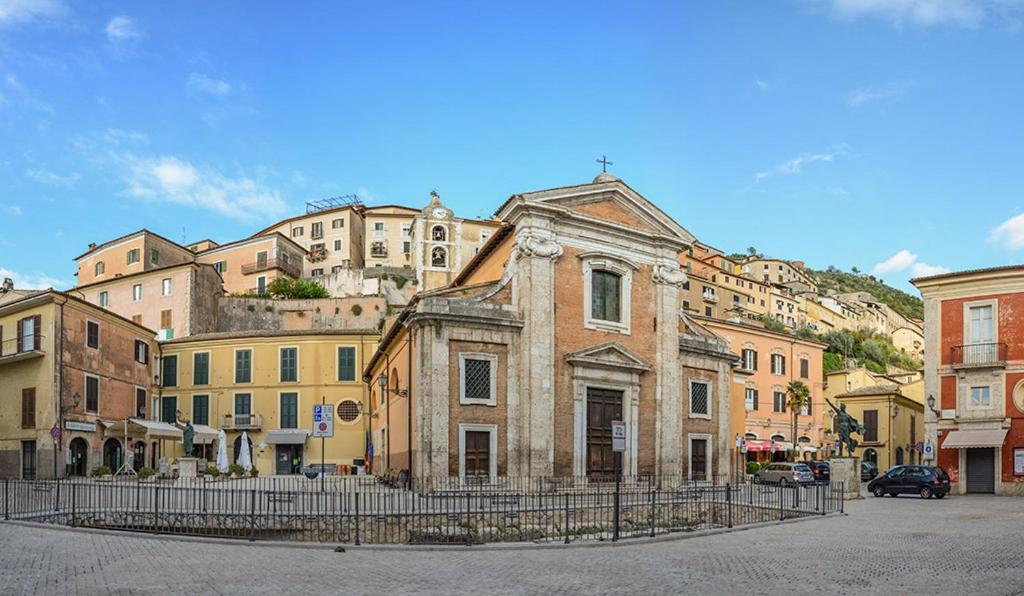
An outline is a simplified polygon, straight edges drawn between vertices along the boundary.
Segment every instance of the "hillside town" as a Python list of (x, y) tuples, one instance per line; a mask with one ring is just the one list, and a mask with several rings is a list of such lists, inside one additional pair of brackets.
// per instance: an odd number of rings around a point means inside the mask
[[(497, 205), (492, 219), (460, 218), (434, 191), (420, 204), (367, 206), (353, 196), (310, 201), (305, 210), (243, 238), (177, 243), (147, 228), (66, 251), (77, 265), (75, 288), (26, 291), (6, 279), (0, 291), (0, 404), (0, 477), (34, 479), (142, 474), (168, 478), (219, 473), (217, 451), (225, 440), (229, 463), (260, 475), (369, 475), (392, 478), (587, 476), (612, 473), (611, 436), (587, 420), (624, 420), (628, 439), (621, 466), (626, 475), (672, 474), (698, 480), (753, 473), (773, 462), (826, 460), (837, 455), (836, 407), (843, 405), (865, 426), (854, 455), (877, 469), (933, 461), (937, 437), (931, 397), (939, 393), (931, 366), (942, 370), (928, 350), (926, 321), (907, 317), (868, 293), (824, 291), (803, 261), (735, 255), (709, 245), (624, 181), (605, 171), (588, 183), (516, 194)], [(825, 338), (846, 331), (883, 341), (911, 367), (872, 363), (836, 351)], [(320, 442), (314, 434), (314, 406), (330, 406), (334, 434)], [(943, 411), (955, 409), (955, 397), (941, 396)], [(1012, 474), (991, 487), (1010, 492)]]

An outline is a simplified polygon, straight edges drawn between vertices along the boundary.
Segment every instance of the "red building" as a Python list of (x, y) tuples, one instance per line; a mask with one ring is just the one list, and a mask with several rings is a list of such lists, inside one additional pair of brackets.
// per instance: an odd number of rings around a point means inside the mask
[(1010, 266), (952, 273), (916, 279), (912, 282), (920, 289), (925, 303), (925, 385), (927, 404), (925, 415), (925, 434), (932, 462), (947, 470), (955, 487), (953, 492), (970, 493), (1024, 494), (1024, 266)]

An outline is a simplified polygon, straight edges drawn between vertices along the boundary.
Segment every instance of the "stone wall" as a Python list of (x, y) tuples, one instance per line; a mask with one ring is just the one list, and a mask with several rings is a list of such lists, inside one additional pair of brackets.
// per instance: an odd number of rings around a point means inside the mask
[(420, 287), (416, 283), (415, 270), (389, 267), (363, 269), (344, 269), (338, 272), (312, 278), (312, 280), (324, 287), (332, 297), (340, 298), (347, 297), (382, 296), (387, 300), (387, 304), (394, 306), (405, 306)]
[(380, 296), (367, 296), (303, 300), (277, 300), (258, 298), (225, 297), (220, 298), (218, 307), (217, 332), (228, 332), (263, 330), (355, 329), (377, 329), (387, 314), (388, 307), (386, 299)]

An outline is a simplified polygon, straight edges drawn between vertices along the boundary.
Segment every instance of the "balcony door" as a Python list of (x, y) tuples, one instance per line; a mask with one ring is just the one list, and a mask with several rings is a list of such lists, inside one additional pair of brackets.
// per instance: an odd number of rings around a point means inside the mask
[(235, 401), (234, 408), (234, 428), (240, 428), (250, 427), (251, 422), (251, 394), (247, 393), (239, 393), (234, 396)]
[(994, 342), (993, 306), (989, 305), (977, 306), (969, 308), (969, 343), (974, 344), (989, 344)]

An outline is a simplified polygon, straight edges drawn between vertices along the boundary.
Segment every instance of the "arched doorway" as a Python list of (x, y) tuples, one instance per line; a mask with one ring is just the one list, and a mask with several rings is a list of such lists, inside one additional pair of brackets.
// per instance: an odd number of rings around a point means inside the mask
[(146, 465), (145, 459), (146, 453), (146, 445), (144, 441), (137, 441), (134, 446), (133, 455), (133, 462), (132, 466), (135, 472), (137, 472)]
[(72, 440), (69, 445), (70, 465), (69, 474), (72, 476), (86, 476), (88, 472), (88, 444), (85, 439), (78, 437)]
[[(234, 439), (233, 446), (233, 462), (237, 464), (239, 456), (241, 452), (241, 435), (240, 435)], [(251, 438), (247, 437), (247, 441), (249, 448), (250, 456), (255, 466), (255, 455), (252, 450), (253, 444)]]
[(876, 449), (870, 448), (864, 451), (863, 461), (864, 461), (873, 463), (877, 465), (878, 455)]
[(117, 439), (109, 438), (103, 443), (103, 464), (111, 469), (111, 471), (116, 473), (121, 467), (123, 456), (121, 443)]

